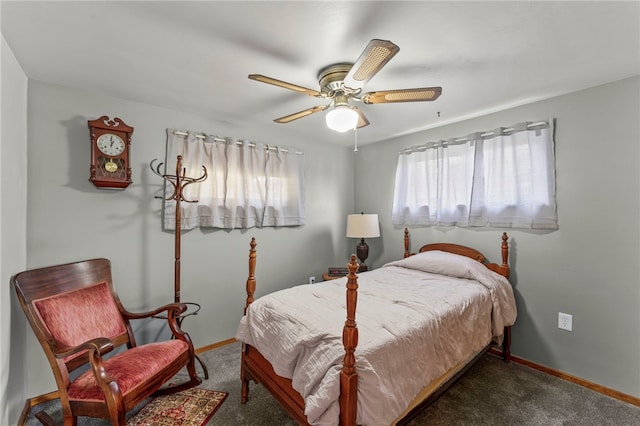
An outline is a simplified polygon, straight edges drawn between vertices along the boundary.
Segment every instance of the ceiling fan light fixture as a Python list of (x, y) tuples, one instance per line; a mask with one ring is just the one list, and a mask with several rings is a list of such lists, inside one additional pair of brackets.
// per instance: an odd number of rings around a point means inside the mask
[(442, 87), (433, 87), (378, 91), (361, 94), (364, 85), (386, 65), (399, 52), (399, 47), (390, 41), (378, 39), (372, 39), (358, 58), (355, 63), (345, 62), (335, 63), (321, 69), (318, 74), (318, 80), (320, 87), (320, 91), (279, 80), (259, 74), (249, 74), (250, 79), (269, 84), (300, 93), (330, 101), (327, 105), (320, 105), (275, 119), (275, 123), (289, 123), (293, 121), (326, 110), (326, 123), (328, 128), (341, 133), (362, 128), (370, 124), (362, 110), (349, 104), (352, 99), (367, 104), (434, 101), (442, 94)]
[(342, 133), (355, 129), (358, 123), (359, 117), (358, 113), (347, 105), (338, 105), (331, 109), (326, 115), (326, 124), (329, 129)]

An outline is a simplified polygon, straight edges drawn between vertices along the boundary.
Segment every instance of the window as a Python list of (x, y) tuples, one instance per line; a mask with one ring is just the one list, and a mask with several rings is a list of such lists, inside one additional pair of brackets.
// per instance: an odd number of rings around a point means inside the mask
[(557, 219), (555, 197), (555, 169), (553, 127), (546, 123), (522, 123), (510, 128), (500, 128), (488, 133), (476, 133), (463, 138), (429, 143), (422, 146), (410, 148), (400, 153), (397, 166), (392, 215), (393, 223), (397, 225), (427, 225), (472, 227), (481, 226), (550, 229), (557, 229)]
[[(167, 150), (167, 174), (174, 174), (177, 155), (183, 156), (182, 164), (188, 177), (202, 176), (202, 165), (207, 169), (208, 177), (204, 182), (186, 186), (184, 193), (185, 200), (198, 203), (181, 202), (181, 229), (192, 229), (196, 227), (212, 227), (229, 229), (271, 226), (294, 226), (304, 224), (304, 154), (287, 149), (225, 138), (220, 138), (188, 132), (178, 132), (169, 128)], [(164, 207), (164, 229), (175, 229), (175, 201), (167, 200)], [(173, 187), (166, 187), (166, 197), (170, 197)]]

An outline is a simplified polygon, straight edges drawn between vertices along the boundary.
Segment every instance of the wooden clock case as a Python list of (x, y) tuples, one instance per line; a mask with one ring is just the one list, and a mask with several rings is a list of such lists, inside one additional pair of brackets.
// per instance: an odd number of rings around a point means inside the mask
[[(131, 183), (130, 147), (131, 141), (131, 136), (134, 130), (133, 127), (127, 125), (121, 119), (116, 117), (112, 120), (107, 116), (103, 116), (98, 119), (88, 121), (88, 125), (90, 130), (91, 146), (91, 155), (90, 176), (89, 180), (98, 188), (121, 189), (128, 187)], [(101, 136), (106, 134), (115, 135), (124, 141), (124, 150), (116, 155), (106, 155), (98, 148), (98, 141)]]

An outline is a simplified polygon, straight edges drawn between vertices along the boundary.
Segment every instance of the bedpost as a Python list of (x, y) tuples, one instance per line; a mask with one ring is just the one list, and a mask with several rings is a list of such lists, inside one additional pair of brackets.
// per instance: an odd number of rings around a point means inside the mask
[(356, 256), (352, 254), (348, 267), (346, 299), (347, 317), (343, 330), (343, 344), (345, 349), (345, 353), (343, 361), (343, 367), (340, 373), (340, 397), (339, 401), (340, 409), (340, 426), (355, 426), (357, 418), (357, 388), (358, 378), (355, 366), (355, 352), (358, 342), (358, 331), (355, 319), (357, 300), (357, 293), (358, 285), (356, 272), (359, 266), (356, 260)]
[(404, 231), (404, 258), (406, 258), (410, 256), (411, 254), (409, 250), (410, 246), (409, 248), (410, 243), (409, 234), (408, 228), (405, 228)]
[(510, 353), (511, 339), (511, 326), (506, 326), (508, 327), (504, 327), (504, 332), (502, 346), (502, 357), (504, 362), (506, 363), (510, 362), (511, 352)]
[[(511, 326), (509, 326), (504, 328), (504, 331), (502, 347), (502, 357), (504, 362), (509, 362), (511, 354), (510, 352), (511, 340)], [(502, 253), (502, 264), (501, 266), (506, 272), (507, 279), (510, 273), (510, 268), (508, 264), (508, 257), (509, 251), (508, 240), (508, 236), (506, 232), (503, 232), (502, 239), (501, 249)]]
[(501, 247), (502, 257), (502, 264), (492, 263), (487, 265), (488, 268), (497, 273), (509, 279), (510, 271), (510, 267), (508, 263), (509, 247), (508, 240), (508, 236), (506, 232), (503, 232), (502, 239)]
[(254, 294), (256, 286), (255, 274), (256, 258), (256, 244), (255, 239), (256, 238), (252, 237), (250, 245), (249, 264), (249, 274), (248, 278), (246, 282), (246, 289), (247, 297), (245, 306), (244, 311), (245, 316), (249, 306), (254, 300)]
[(506, 232), (503, 232), (502, 239), (502, 243), (501, 247), (502, 251), (502, 267), (505, 268), (509, 269), (508, 260), (508, 253), (509, 249), (508, 244), (508, 236)]
[[(253, 236), (250, 243), (249, 264), (249, 274), (246, 283), (246, 288), (247, 296), (243, 314), (246, 315), (250, 304), (254, 302), (254, 294), (256, 286), (255, 274), (256, 260), (256, 242)], [(248, 349), (246, 344), (243, 341), (242, 345), (241, 362), (241, 403), (243, 404), (248, 401), (249, 387), (249, 376), (245, 369), (245, 357)]]

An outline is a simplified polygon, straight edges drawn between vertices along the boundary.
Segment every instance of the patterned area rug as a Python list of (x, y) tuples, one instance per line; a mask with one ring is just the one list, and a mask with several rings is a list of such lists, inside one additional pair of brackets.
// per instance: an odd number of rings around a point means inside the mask
[(226, 392), (222, 392), (198, 388), (193, 388), (171, 395), (162, 396), (155, 398), (146, 405), (133, 417), (127, 421), (127, 426), (201, 426), (207, 423), (224, 401), (228, 394)]

